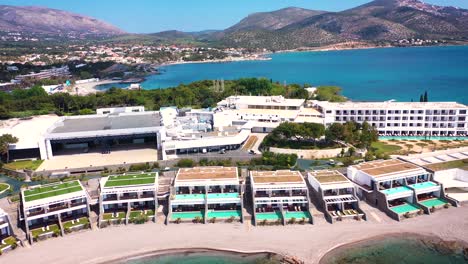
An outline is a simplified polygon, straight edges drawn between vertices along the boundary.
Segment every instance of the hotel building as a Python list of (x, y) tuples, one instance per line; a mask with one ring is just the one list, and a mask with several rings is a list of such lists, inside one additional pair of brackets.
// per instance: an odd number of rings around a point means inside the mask
[(431, 174), (423, 168), (401, 160), (394, 159), (392, 160), (380, 160), (362, 163), (361, 164), (348, 167), (347, 176), (359, 186), (358, 193), (369, 203), (376, 206), (393, 218), (397, 220), (423, 213), (423, 212), (430, 213), (434, 205), (444, 205), (448, 203), (444, 198), (443, 187), (439, 184), (431, 181)]
[(263, 225), (269, 223), (275, 223), (282, 224), (293, 223), (297, 220), (299, 222), (307, 222), (312, 223), (312, 217), (310, 211), (310, 205), (307, 185), (303, 177), (299, 171), (279, 170), (277, 171), (250, 171), (250, 180), (254, 214), (254, 223), (257, 225)]
[(196, 167), (194, 168), (183, 168), (179, 169), (171, 189), (171, 193), (169, 203), (169, 210), (167, 219), (167, 223), (173, 222), (178, 223), (184, 221), (202, 222), (205, 223), (220, 221), (219, 220), (228, 222), (239, 221), (243, 222), (243, 201), (244, 185), (239, 179), (237, 167)]
[(0, 208), (0, 255), (7, 251), (8, 251), (12, 249), (16, 246), (17, 240), (12, 236), (14, 236), (11, 224), (11, 222), (8, 215), (4, 210)]
[(99, 188), (100, 192), (99, 199), (99, 227), (110, 224), (117, 224), (149, 220), (156, 221), (158, 205), (157, 195), (158, 189), (158, 173), (152, 171), (151, 173), (131, 174), (115, 175), (101, 178)]
[(61, 235), (68, 232), (85, 227), (89, 227), (89, 196), (78, 179), (73, 181), (61, 182), (31, 187), (21, 190), (21, 210), (22, 216), (21, 220), (24, 220), (26, 233), (27, 237), (30, 242), (41, 240), (49, 237)]
[(377, 129), (381, 136), (468, 136), (468, 106), (454, 102), (395, 102), (391, 101), (381, 102), (346, 102), (340, 103), (317, 101), (310, 101), (311, 105), (319, 110), (323, 113), (324, 121), (325, 126), (334, 123), (345, 123), (348, 121), (354, 121), (360, 123), (366, 121)]
[(355, 185), (341, 173), (335, 170), (319, 170), (315, 171), (308, 172), (308, 181), (312, 187), (313, 193), (312, 197), (317, 200), (318, 203), (324, 211), (326, 219), (333, 224), (337, 220), (341, 220), (347, 218), (352, 218), (357, 220), (366, 219), (365, 213), (360, 208)]

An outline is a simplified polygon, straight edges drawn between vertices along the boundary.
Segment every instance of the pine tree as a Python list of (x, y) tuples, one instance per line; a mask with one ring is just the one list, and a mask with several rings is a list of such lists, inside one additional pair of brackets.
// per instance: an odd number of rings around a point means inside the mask
[(424, 99), (422, 93), (420, 96), (420, 100), (418, 101), (423, 102), (424, 102)]
[(425, 91), (424, 96), (424, 102), (428, 102), (428, 96), (427, 91)]

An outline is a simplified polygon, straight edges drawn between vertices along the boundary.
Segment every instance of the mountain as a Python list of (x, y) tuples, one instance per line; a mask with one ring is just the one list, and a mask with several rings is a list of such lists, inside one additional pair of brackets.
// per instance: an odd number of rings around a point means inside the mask
[(310, 17), (320, 14), (325, 13), (324, 11), (318, 11), (305, 9), (293, 7), (286, 8), (271, 12), (265, 12), (255, 13), (248, 16), (240, 21), (240, 22), (225, 30), (226, 33), (239, 31), (252, 30), (276, 30)]
[(320, 12), (309, 10), (311, 15), (301, 19), (297, 19), (293, 22), (283, 24), (281, 19), (270, 14), (262, 16), (268, 18), (268, 24), (262, 20), (248, 19), (256, 14), (249, 16), (234, 26), (226, 30), (219, 41), (227, 46), (254, 48), (285, 49), (332, 44), (345, 41), (362, 41), (385, 42), (409, 38), (440, 39), (468, 39), (468, 10), (452, 7), (444, 7), (427, 4), (417, 0), (375, 0), (375, 1), (341, 12)]
[(122, 30), (112, 25), (94, 18), (88, 17), (65, 11), (42, 7), (30, 6), (16, 6), (0, 5), (0, 31), (7, 32), (17, 32), (58, 35), (68, 34), (83, 34), (106, 35), (116, 35), (125, 33)]

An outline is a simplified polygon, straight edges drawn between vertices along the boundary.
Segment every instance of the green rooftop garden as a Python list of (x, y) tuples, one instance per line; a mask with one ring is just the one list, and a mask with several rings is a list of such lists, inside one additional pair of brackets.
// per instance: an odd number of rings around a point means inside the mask
[(155, 173), (151, 173), (149, 174), (133, 174), (127, 175), (109, 176), (109, 177), (104, 187), (115, 187), (130, 186), (137, 185), (154, 184), (156, 180), (156, 175)]
[(43, 160), (25, 160), (23, 161), (17, 161), (8, 163), (4, 165), (4, 168), (12, 170), (21, 170), (25, 169), (27, 170), (31, 170), (35, 171), (43, 162)]
[(0, 243), (0, 251), (8, 247), (8, 246), (12, 246), (14, 250), (15, 247), (16, 249), (17, 241), (14, 237), (10, 236), (11, 237), (8, 237), (2, 240), (5, 243)]
[(56, 224), (52, 224), (54, 225), (49, 225), (47, 230), (47, 227), (39, 228), (31, 230), (31, 231), (33, 238), (36, 238), (40, 236), (41, 235), (49, 233), (53, 233), (57, 235), (60, 234), (60, 229), (58, 225)]
[(468, 159), (464, 159), (462, 160), (457, 160), (439, 163), (430, 164), (425, 166), (427, 168), (434, 171), (446, 170), (451, 169), (458, 168), (466, 170), (468, 170)]
[(72, 181), (68, 182), (54, 184), (38, 187), (28, 190), (24, 190), (24, 197), (26, 202), (52, 197), (80, 191), (84, 190), (83, 189), (78, 181)]

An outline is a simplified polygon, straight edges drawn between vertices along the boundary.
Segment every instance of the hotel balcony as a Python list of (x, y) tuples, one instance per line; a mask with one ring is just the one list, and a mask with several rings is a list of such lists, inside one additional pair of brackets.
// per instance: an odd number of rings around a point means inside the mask
[(46, 211), (51, 212), (52, 212), (61, 210), (69, 208), (68, 207), (68, 205), (66, 204), (62, 204), (64, 205), (51, 206), (50, 205), (48, 210)]
[(292, 191), (292, 196), (306, 196), (307, 194), (307, 192), (305, 191)]
[(103, 201), (113, 201), (117, 200), (117, 195), (115, 194), (111, 194), (113, 195), (106, 195), (103, 197)]
[(140, 198), (153, 198), (155, 197), (154, 193), (142, 193), (140, 196)]
[(34, 216), (42, 214), (46, 213), (45, 212), (45, 210), (43, 209), (39, 210), (36, 210), (27, 212), (27, 216)]
[(255, 197), (270, 197), (270, 195), (268, 193), (264, 192), (256, 192), (255, 195)]
[(121, 195), (120, 198), (122, 200), (138, 199), (138, 195), (136, 194), (123, 194), (125, 195)]

